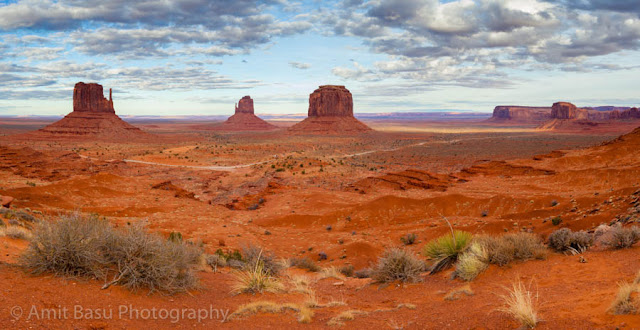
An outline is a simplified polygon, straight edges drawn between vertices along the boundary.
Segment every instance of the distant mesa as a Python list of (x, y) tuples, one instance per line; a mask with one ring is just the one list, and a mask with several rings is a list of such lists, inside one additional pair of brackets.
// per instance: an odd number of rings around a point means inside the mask
[(619, 110), (615, 110), (611, 111), (610, 115), (610, 119), (613, 120), (625, 120), (636, 119), (640, 119), (640, 111), (636, 107), (621, 111)]
[(343, 86), (329, 85), (324, 85), (315, 90), (309, 97), (309, 102), (308, 117), (301, 122), (289, 128), (289, 131), (296, 133), (344, 134), (351, 134), (372, 131), (369, 127), (355, 118), (353, 114), (353, 101), (351, 92)]
[(493, 111), (493, 115), (490, 119), (490, 121), (499, 122), (509, 121), (520, 122), (543, 122), (551, 119), (551, 107), (539, 107), (517, 106), (496, 106)]
[(269, 123), (258, 117), (254, 113), (254, 104), (253, 99), (249, 96), (245, 96), (239, 100), (235, 107), (235, 113), (224, 122), (207, 128), (210, 129), (224, 131), (266, 131), (278, 129), (278, 127)]
[(80, 82), (75, 85), (73, 96), (73, 111), (62, 119), (31, 134), (40, 137), (57, 137), (64, 138), (85, 137), (103, 139), (117, 140), (149, 137), (148, 133), (144, 132), (138, 128), (127, 123), (115, 114), (111, 89), (110, 88), (108, 101), (104, 96), (102, 86), (95, 83), (87, 83)]

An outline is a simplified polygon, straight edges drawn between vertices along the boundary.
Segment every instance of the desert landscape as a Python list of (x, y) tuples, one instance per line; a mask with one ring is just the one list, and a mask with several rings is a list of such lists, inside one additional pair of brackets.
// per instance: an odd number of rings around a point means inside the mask
[[(621, 282), (633, 282), (640, 265), (634, 245), (640, 238), (633, 224), (640, 221), (639, 119), (620, 116), (620, 110), (598, 112), (598, 121), (584, 126), (583, 109), (561, 102), (548, 109), (497, 106), (491, 118), (454, 120), (375, 119), (363, 123), (354, 118), (352, 96), (344, 86), (324, 86), (309, 95), (309, 118), (299, 124), (269, 123), (255, 116), (251, 97), (242, 97), (232, 120), (218, 124), (179, 122), (139, 123), (140, 129), (117, 118), (112, 97), (104, 98), (102, 85), (77, 83), (73, 95), (73, 111), (63, 119), (35, 130), (41, 122), (15, 119), (3, 122), (0, 155), (2, 210), (2, 306), (36, 306), (21, 317), (4, 313), (0, 323), (14, 327), (139, 328), (153, 320), (154, 327), (188, 327), (199, 325), (229, 328), (254, 327), (351, 327), (434, 328), (518, 328), (520, 320), (503, 310), (511, 285), (520, 285), (534, 295), (539, 328), (607, 328), (640, 326), (637, 317), (611, 310)], [(143, 230), (169, 244), (193, 248), (196, 255), (179, 268), (193, 277), (193, 283), (175, 284), (176, 279), (156, 279), (139, 265), (142, 279), (119, 280), (117, 276), (91, 272), (72, 262), (36, 267), (33, 258), (69, 258), (79, 246), (69, 245), (69, 252), (53, 245), (89, 234), (80, 229), (100, 218), (111, 231)], [(453, 236), (464, 242), (453, 259), (442, 259), (428, 250), (433, 243)], [(57, 229), (42, 224), (73, 226), (62, 237), (48, 236)], [(470, 258), (483, 265), (466, 274), (463, 261)], [(493, 246), (508, 237), (517, 243), (509, 248)], [(630, 308), (634, 308), (635, 293), (628, 293)], [(132, 252), (141, 259), (145, 244)], [(583, 235), (583, 241), (573, 244), (572, 235)]]
[(463, 329), (640, 329), (640, 99), (637, 94), (640, 35), (640, 6), (634, 2), (513, 0), (218, 1), (98, 2), (90, 0), (0, 1), (0, 284), (0, 328), (23, 329)]

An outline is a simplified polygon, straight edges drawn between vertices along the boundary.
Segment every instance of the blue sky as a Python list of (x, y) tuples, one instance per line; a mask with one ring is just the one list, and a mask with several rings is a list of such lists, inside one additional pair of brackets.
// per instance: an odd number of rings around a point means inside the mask
[(457, 110), (491, 111), (497, 104), (547, 105), (560, 100), (573, 102), (580, 106), (612, 105), (639, 106), (640, 98), (637, 92), (640, 57), (640, 5), (639, 1), (569, 0), (370, 0), (325, 1), (239, 0), (98, 1), (94, 0), (20, 0), (0, 2), (0, 115), (63, 115), (71, 111), (72, 86), (79, 81), (101, 83), (106, 89), (113, 88), (116, 112), (123, 115), (222, 115), (231, 113), (235, 102), (244, 95), (253, 96), (257, 113), (289, 114), (306, 112), (308, 95), (321, 84), (341, 84), (352, 90), (355, 112), (375, 112)]

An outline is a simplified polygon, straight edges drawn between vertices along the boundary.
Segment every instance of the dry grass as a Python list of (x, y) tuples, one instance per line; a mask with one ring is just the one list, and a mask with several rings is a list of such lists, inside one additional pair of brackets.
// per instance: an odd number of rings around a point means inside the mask
[(253, 293), (251, 294), (266, 292), (274, 292), (274, 293), (282, 291), (284, 287), (278, 280), (278, 279), (266, 272), (262, 263), (258, 260), (252, 268), (238, 271), (235, 271), (234, 274), (236, 281), (232, 291), (233, 294), (248, 293)]
[(548, 251), (539, 237), (534, 234), (520, 232), (522, 233), (507, 234), (499, 237), (483, 236), (476, 238), (476, 241), (487, 249), (489, 263), (503, 266), (508, 264), (513, 261), (523, 261), (533, 259), (545, 259), (548, 253)]
[(312, 260), (306, 257), (302, 258), (295, 258), (289, 259), (289, 263), (291, 267), (296, 267), (301, 269), (305, 269), (312, 272), (317, 272), (321, 270), (321, 268), (315, 264)]
[(635, 283), (620, 283), (618, 292), (615, 299), (609, 309), (609, 311), (616, 315), (631, 314), (637, 314), (640, 310), (640, 302), (638, 296), (634, 297), (634, 294), (638, 294), (640, 291), (637, 284)]
[(296, 292), (308, 294), (310, 291), (310, 286), (312, 282), (311, 281), (309, 277), (302, 275), (298, 275), (290, 277), (290, 283), (292, 286), (291, 292)]
[(10, 226), (12, 225), (5, 227), (0, 227), (0, 236), (4, 236), (14, 239), (29, 240), (32, 236), (31, 232), (27, 229), (23, 227), (19, 226)]
[(257, 314), (260, 313), (270, 313), (274, 314), (283, 313), (289, 311), (295, 311), (298, 315), (298, 322), (303, 323), (311, 323), (314, 313), (311, 309), (291, 303), (286, 303), (280, 304), (269, 301), (258, 301), (242, 305), (233, 313), (229, 316), (229, 320), (234, 318)]
[(537, 295), (528, 290), (520, 280), (518, 280), (512, 284), (512, 288), (508, 289), (508, 294), (501, 296), (506, 306), (500, 310), (508, 314), (521, 323), (522, 327), (534, 328), (538, 322), (536, 306), (538, 298)]
[(466, 285), (452, 290), (448, 293), (445, 295), (444, 300), (451, 301), (457, 300), (461, 298), (463, 295), (470, 296), (474, 295), (474, 293), (469, 284)]
[(463, 253), (459, 258), (456, 264), (456, 269), (454, 275), (466, 281), (470, 281), (476, 278), (481, 273), (487, 269), (489, 265), (489, 255), (485, 246), (476, 242), (472, 242), (468, 250)]
[(328, 326), (341, 326), (345, 325), (344, 321), (349, 321), (354, 320), (356, 315), (362, 315), (367, 314), (366, 312), (357, 310), (348, 310), (342, 312), (336, 316), (330, 319), (327, 323)]
[(404, 250), (392, 248), (386, 250), (376, 266), (372, 271), (372, 278), (378, 282), (391, 282), (395, 281), (408, 282), (417, 282), (421, 280), (420, 275), (425, 267), (424, 262), (418, 259), (412, 252)]
[(343, 280), (347, 279), (345, 277), (340, 271), (337, 267), (333, 266), (325, 268), (323, 268), (320, 272), (319, 279), (333, 278), (339, 280)]

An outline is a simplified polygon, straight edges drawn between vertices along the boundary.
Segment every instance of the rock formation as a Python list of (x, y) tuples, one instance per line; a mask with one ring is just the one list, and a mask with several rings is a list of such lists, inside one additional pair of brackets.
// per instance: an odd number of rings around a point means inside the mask
[(578, 111), (576, 106), (571, 103), (565, 102), (557, 102), (552, 105), (551, 117), (554, 119), (573, 119), (577, 117), (577, 113)]
[(116, 115), (113, 104), (112, 92), (110, 89), (108, 101), (104, 96), (102, 86), (95, 83), (87, 84), (80, 82), (75, 85), (73, 96), (73, 111), (62, 119), (39, 130), (31, 134), (35, 137), (52, 138), (73, 138), (82, 137), (115, 140), (142, 138), (150, 136), (142, 130), (129, 124)]
[(269, 123), (258, 117), (254, 113), (254, 106), (253, 101), (250, 96), (245, 96), (239, 100), (235, 107), (235, 113), (224, 122), (221, 124), (215, 125), (211, 127), (204, 127), (205, 129), (209, 129), (225, 131), (264, 131), (277, 129), (278, 127)]
[(497, 122), (503, 121), (530, 122), (543, 122), (551, 119), (551, 107), (539, 107), (517, 106), (496, 106), (493, 111), (493, 115), (489, 120)]
[(349, 134), (371, 131), (371, 128), (356, 119), (353, 114), (353, 101), (351, 93), (344, 86), (324, 85), (315, 90), (309, 98), (308, 118), (288, 129), (292, 132), (309, 133)]
[(1, 207), (10, 208), (11, 204), (14, 200), (14, 198), (10, 196), (0, 196), (0, 205)]
[(614, 120), (623, 120), (636, 119), (640, 119), (640, 112), (637, 107), (636, 109), (635, 107), (624, 111), (614, 110), (609, 114), (609, 119)]

